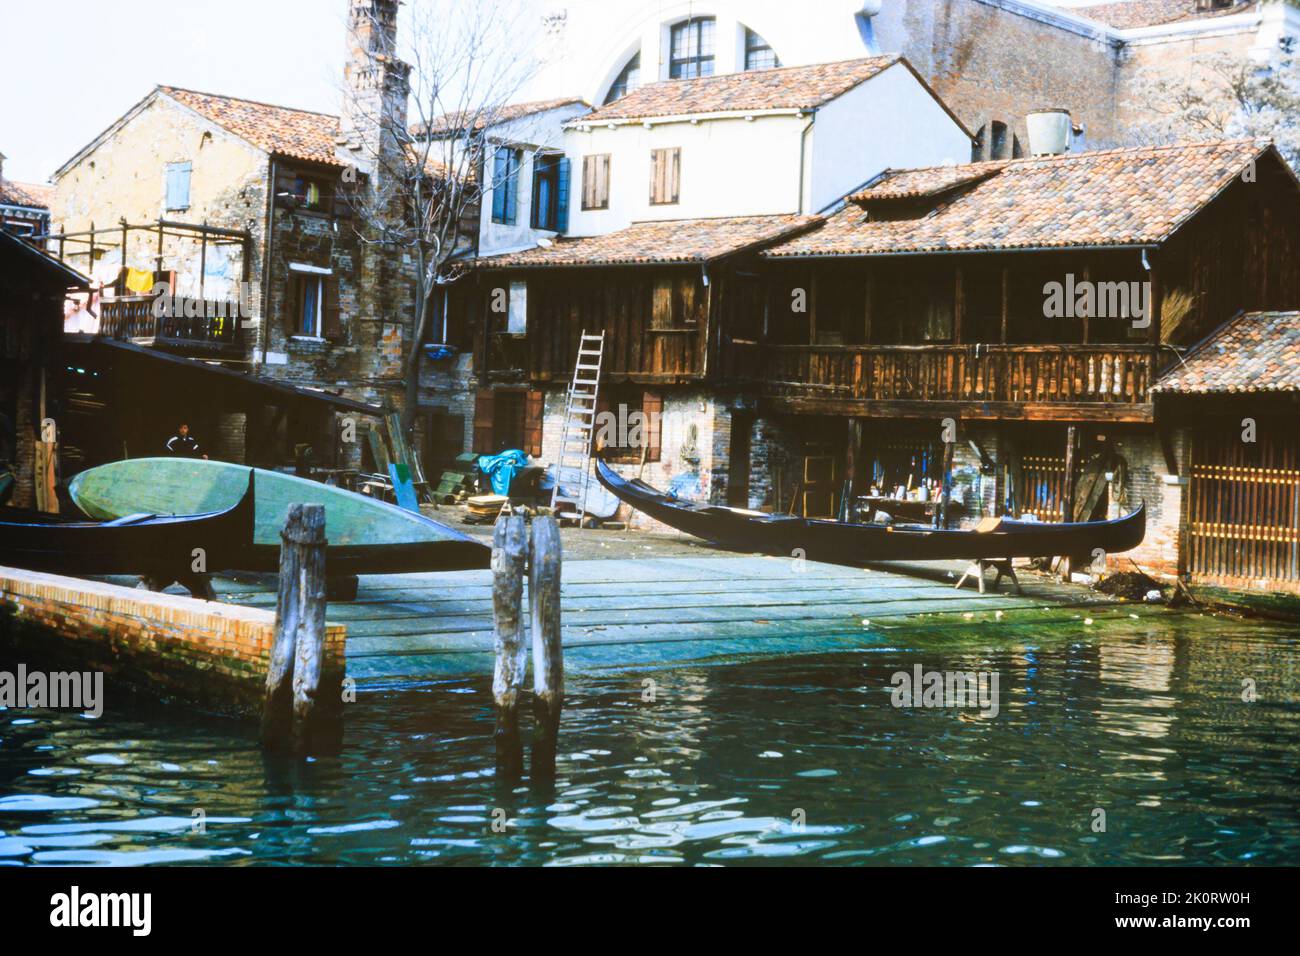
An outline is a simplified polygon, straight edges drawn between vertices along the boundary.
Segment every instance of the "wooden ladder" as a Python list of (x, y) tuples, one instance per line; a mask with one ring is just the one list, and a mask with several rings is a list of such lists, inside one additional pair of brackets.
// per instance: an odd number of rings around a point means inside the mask
[[(581, 335), (574, 373), (567, 395), (560, 450), (551, 502), (552, 513), (557, 513), (558, 504), (570, 504), (578, 514), (579, 528), (585, 523), (585, 506), (591, 474), (591, 455), (595, 429), (597, 401), (600, 376), (603, 363), (604, 331), (597, 335), (588, 334), (584, 329)], [(581, 473), (582, 478), (576, 498), (561, 494), (561, 483), (567, 469)]]

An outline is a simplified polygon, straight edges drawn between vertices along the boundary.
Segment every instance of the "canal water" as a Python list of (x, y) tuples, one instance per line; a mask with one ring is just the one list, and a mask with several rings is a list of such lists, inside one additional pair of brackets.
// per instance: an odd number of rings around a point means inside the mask
[[(857, 651), (570, 677), (554, 785), (503, 785), (494, 775), (489, 681), (485, 678), (364, 690), (349, 708), (342, 755), (305, 762), (263, 756), (248, 727), (166, 710), (108, 707), (98, 719), (63, 712), (0, 710), (0, 864), (311, 864), (475, 865), (688, 864), (957, 865), (1300, 864), (1300, 641), (1293, 627), (1170, 614), (1150, 619), (1134, 634), (1094, 628), (1058, 637), (1006, 630), (901, 630), (869, 633)], [(894, 674), (973, 670), (998, 677), (998, 707), (895, 707)]]

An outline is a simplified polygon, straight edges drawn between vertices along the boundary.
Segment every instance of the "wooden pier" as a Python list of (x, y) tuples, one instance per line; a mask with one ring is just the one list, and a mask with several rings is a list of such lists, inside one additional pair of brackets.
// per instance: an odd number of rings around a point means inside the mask
[[(610, 668), (642, 668), (713, 659), (733, 659), (885, 646), (893, 628), (933, 627), (938, 630), (987, 624), (1040, 632), (1046, 625), (1082, 624), (1088, 616), (1147, 614), (1157, 610), (1115, 603), (1079, 588), (1035, 578), (1025, 579), (1022, 595), (979, 594), (971, 587), (958, 591), (953, 586), (963, 566), (900, 566), (898, 570), (856, 569), (767, 557), (721, 554), (700, 548), (700, 556), (565, 560), (563, 568), (563, 640), (565, 669), (570, 672)], [(491, 674), (495, 664), (492, 571), (362, 576), (356, 601), (330, 603), (327, 620), (347, 626), (347, 675), (359, 681), (439, 679)], [(220, 600), (256, 607), (275, 607), (274, 577), (216, 580)]]

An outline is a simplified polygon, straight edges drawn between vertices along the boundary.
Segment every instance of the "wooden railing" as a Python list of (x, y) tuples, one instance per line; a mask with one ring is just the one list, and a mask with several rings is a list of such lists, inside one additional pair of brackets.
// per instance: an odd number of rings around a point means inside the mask
[[(177, 315), (157, 317), (154, 313), (154, 296), (127, 296), (100, 302), (100, 335), (119, 340), (144, 340), (152, 344), (205, 352), (239, 352), (243, 346), (242, 319), (237, 317), (238, 304), (211, 300), (198, 301), (179, 298), (175, 301)], [(185, 316), (184, 311), (201, 311), (199, 316)]]
[(1155, 353), (1149, 345), (1067, 345), (793, 346), (768, 346), (762, 349), (761, 376), (765, 392), (778, 396), (802, 396), (874, 401), (907, 401), (1149, 404), (1155, 369)]

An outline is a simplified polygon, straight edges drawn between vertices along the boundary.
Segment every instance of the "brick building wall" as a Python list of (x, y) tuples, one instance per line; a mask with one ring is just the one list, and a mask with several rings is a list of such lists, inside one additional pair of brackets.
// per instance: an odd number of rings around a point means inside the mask
[[(115, 694), (138, 691), (189, 702), (208, 709), (239, 714), (256, 714), (260, 710), (274, 637), (275, 612), (230, 605), (23, 570), (0, 568), (0, 640), (42, 657), (75, 659), (80, 669), (104, 670), (110, 707)], [(320, 700), (337, 700), (345, 670), (346, 628), (341, 624), (326, 624)]]

